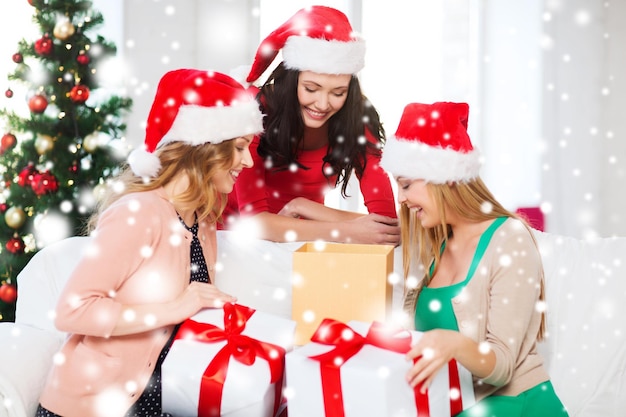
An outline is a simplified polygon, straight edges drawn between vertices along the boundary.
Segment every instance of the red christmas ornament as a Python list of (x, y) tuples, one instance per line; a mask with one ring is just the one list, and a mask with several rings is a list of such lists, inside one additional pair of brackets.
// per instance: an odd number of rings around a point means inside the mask
[(75, 160), (70, 167), (67, 169), (72, 173), (77, 173), (79, 168), (77, 163)]
[(43, 56), (47, 56), (51, 54), (53, 49), (53, 42), (49, 35), (46, 34), (41, 38), (36, 41), (34, 47), (36, 53)]
[(13, 92), (10, 88), (5, 91), (5, 96), (8, 98), (12, 98), (13, 96)]
[(8, 304), (11, 304), (15, 302), (17, 298), (17, 289), (14, 285), (6, 283), (1, 286), (0, 287), (0, 300)]
[(8, 207), (9, 206), (5, 203), (0, 203), (0, 213), (5, 213), (7, 211)]
[(39, 174), (33, 164), (30, 164), (22, 170), (18, 175), (18, 185), (23, 187), (31, 185), (33, 181), (36, 174)]
[(13, 54), (12, 59), (15, 63), (19, 63), (18, 64), (23, 62), (23, 58), (22, 54), (18, 52), (18, 53)]
[(84, 103), (89, 97), (89, 90), (86, 86), (82, 85), (75, 85), (71, 90), (69, 94), (70, 99), (74, 102), (77, 103)]
[(30, 184), (33, 190), (37, 196), (40, 196), (58, 191), (59, 185), (57, 178), (52, 174), (48, 172), (42, 173), (35, 173)]
[(47, 98), (41, 94), (37, 94), (30, 98), (30, 99), (28, 103), (29, 108), (31, 112), (36, 113), (43, 113), (47, 107), (48, 103)]
[(25, 246), (24, 241), (20, 238), (22, 237), (15, 237), (15, 236), (10, 239), (7, 242), (5, 246), (7, 251), (8, 251), (13, 254), (19, 255), (24, 253)]
[(85, 65), (89, 64), (90, 60), (90, 57), (83, 51), (81, 51), (77, 57), (76, 60), (80, 65)]
[(11, 149), (16, 145), (17, 141), (16, 136), (10, 133), (5, 133), (2, 137), (0, 141), (0, 155)]

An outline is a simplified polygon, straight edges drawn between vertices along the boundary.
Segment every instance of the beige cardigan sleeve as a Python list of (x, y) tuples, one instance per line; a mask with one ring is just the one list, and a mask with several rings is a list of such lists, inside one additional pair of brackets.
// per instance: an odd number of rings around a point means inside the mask
[[(496, 357), (496, 364), (491, 374), (475, 384), (477, 399), (496, 392), (514, 395), (549, 378), (542, 367), (542, 360), (536, 352), (537, 337), (541, 321), (541, 314), (537, 307), (543, 278), (543, 270), (540, 254), (531, 234), (519, 220), (509, 219), (497, 229), (474, 274), (462, 292), (452, 300), (454, 310), (460, 332), (478, 343), (486, 342)], [(413, 328), (416, 302), (419, 294), (419, 288), (406, 290), (403, 309), (410, 319), (410, 327)]]

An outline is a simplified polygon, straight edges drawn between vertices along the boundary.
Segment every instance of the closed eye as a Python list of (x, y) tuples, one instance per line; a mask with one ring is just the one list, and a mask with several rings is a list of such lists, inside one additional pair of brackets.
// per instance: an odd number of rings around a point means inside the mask
[(410, 187), (413, 182), (411, 181), (406, 180), (402, 179), (403, 180), (397, 180), (398, 185), (402, 190), (406, 190)]

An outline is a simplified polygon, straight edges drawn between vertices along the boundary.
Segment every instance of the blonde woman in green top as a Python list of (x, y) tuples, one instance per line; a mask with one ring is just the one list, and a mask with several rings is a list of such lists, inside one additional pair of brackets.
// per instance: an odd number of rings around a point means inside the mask
[(467, 134), (469, 106), (464, 103), (439, 102), (432, 104), (413, 103), (406, 106), (395, 135), (389, 139), (383, 153), (382, 166), (397, 179), (405, 275), (417, 269), (422, 277), (414, 283), (408, 280), (404, 306), (416, 329), (425, 333), (406, 356), (411, 360), (418, 359), (406, 376), (408, 383), (425, 391), (439, 371), (453, 358), (472, 373), (477, 404), (457, 416), (512, 417), (521, 416), (544, 417), (564, 417), (569, 416), (554, 390), (537, 349), (537, 343), (543, 336), (545, 326), (543, 269), (539, 252), (529, 226), (497, 202), (478, 175), (481, 158)]

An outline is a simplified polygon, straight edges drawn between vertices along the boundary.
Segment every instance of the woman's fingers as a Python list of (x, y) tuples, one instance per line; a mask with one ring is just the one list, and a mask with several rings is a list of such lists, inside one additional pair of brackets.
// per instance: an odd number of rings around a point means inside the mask
[(216, 307), (221, 308), (225, 303), (232, 302), (236, 302), (236, 298), (228, 294), (224, 293), (211, 284), (199, 282), (192, 282), (190, 285), (189, 290), (196, 293), (200, 301), (201, 307)]
[(419, 386), (420, 392), (425, 393), (428, 388), (431, 384), (438, 371), (442, 368), (444, 364), (442, 359), (435, 355), (435, 351), (430, 348), (421, 349), (420, 355), (415, 356), (415, 348), (407, 355), (409, 359), (413, 358), (414, 365), (408, 372), (406, 377), (409, 384), (413, 387)]

